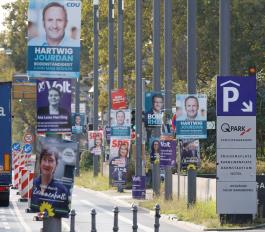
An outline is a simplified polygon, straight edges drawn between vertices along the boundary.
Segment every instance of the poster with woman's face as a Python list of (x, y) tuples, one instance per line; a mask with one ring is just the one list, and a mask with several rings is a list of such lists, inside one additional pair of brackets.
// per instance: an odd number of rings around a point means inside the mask
[(42, 79), (37, 81), (37, 132), (47, 132), (62, 133), (71, 132), (71, 103), (72, 87), (72, 83), (71, 79)]
[(127, 158), (129, 157), (130, 145), (130, 140), (128, 139), (121, 139), (111, 138), (110, 147), (110, 156), (109, 160), (110, 160), (116, 157), (122, 157)]
[(93, 147), (94, 147), (98, 145), (102, 146), (103, 144), (103, 131), (88, 131), (88, 147), (90, 151)]
[(30, 207), (35, 212), (42, 212), (47, 211), (49, 216), (64, 217), (68, 217), (71, 203), (71, 194), (73, 185), (76, 160), (77, 144), (73, 142), (65, 141), (56, 138), (48, 137), (39, 137), (37, 141), (37, 159), (35, 169), (36, 177), (33, 182), (33, 186)]

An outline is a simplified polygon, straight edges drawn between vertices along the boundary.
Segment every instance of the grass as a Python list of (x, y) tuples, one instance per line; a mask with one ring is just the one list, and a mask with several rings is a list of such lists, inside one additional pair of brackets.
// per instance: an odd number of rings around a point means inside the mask
[(93, 171), (81, 171), (79, 177), (75, 177), (75, 183), (78, 187), (79, 186), (87, 188), (97, 191), (102, 191), (109, 190), (109, 181), (108, 177), (103, 176), (99, 173), (97, 177), (94, 177), (93, 175)]

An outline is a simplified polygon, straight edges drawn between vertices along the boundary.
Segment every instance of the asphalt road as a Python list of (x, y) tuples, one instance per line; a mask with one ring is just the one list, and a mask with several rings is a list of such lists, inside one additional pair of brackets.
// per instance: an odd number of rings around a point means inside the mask
[[(129, 196), (125, 194), (109, 193), (107, 194), (80, 188), (75, 188), (72, 197), (72, 208), (76, 210), (75, 225), (76, 232), (80, 232), (91, 231), (91, 209), (95, 209), (97, 213), (96, 216), (96, 228), (98, 232), (109, 232), (113, 231), (113, 208), (118, 205), (119, 209), (119, 231), (122, 232), (132, 231), (132, 216), (131, 205), (125, 201)], [(6, 208), (7, 207), (0, 208), (0, 232), (39, 232), (43, 225), (43, 222), (39, 221), (34, 221), (33, 219), (36, 213), (26, 213), (24, 209), (28, 208), (28, 202), (19, 202), (19, 195), (16, 195), (17, 190), (11, 190), (11, 199), (10, 206)], [(160, 218), (160, 232), (193, 232), (202, 231), (202, 228), (185, 222), (170, 221), (166, 218)], [(148, 210), (139, 209), (138, 216), (138, 232), (154, 232), (154, 216)], [(62, 219), (62, 227), (64, 232), (70, 231), (69, 219)], [(250, 231), (257, 232), (265, 231), (265, 229), (258, 229)]]

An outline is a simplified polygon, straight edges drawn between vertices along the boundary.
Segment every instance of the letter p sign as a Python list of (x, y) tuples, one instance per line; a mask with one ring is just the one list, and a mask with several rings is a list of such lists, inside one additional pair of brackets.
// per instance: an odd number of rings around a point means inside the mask
[(224, 87), (223, 90), (223, 112), (228, 112), (229, 110), (229, 103), (237, 101), (239, 97), (239, 92), (237, 88), (233, 87)]

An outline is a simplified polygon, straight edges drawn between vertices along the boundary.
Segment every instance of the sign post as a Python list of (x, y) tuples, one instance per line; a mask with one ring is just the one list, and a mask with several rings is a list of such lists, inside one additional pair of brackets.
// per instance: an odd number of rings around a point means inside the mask
[(217, 151), (217, 210), (218, 214), (256, 214), (257, 210), (256, 174), (256, 79), (253, 77), (227, 77), (218, 76), (217, 79)]

